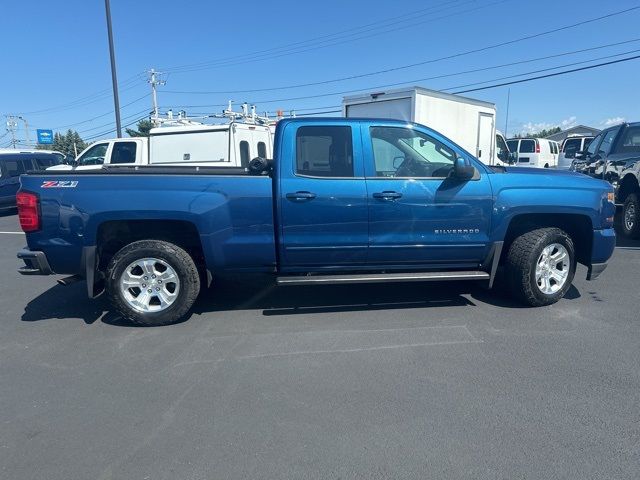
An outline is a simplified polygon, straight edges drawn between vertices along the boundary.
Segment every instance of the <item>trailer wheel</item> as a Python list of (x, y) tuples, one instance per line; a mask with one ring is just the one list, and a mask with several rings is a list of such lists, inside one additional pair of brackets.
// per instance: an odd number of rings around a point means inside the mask
[(574, 278), (576, 266), (575, 251), (571, 237), (561, 229), (555, 228), (541, 228), (526, 233), (516, 238), (510, 246), (506, 262), (507, 280), (512, 290), (513, 295), (529, 306), (543, 306), (555, 303), (567, 293)]
[(106, 289), (109, 300), (114, 308), (126, 319), (135, 324), (142, 326), (157, 326), (175, 323), (186, 316), (196, 299), (200, 289), (200, 279), (198, 270), (191, 256), (183, 249), (169, 242), (156, 240), (143, 240), (134, 242), (124, 247), (113, 256), (107, 269)]
[(623, 233), (628, 237), (636, 239), (640, 238), (640, 201), (636, 194), (629, 194), (624, 203), (622, 225)]

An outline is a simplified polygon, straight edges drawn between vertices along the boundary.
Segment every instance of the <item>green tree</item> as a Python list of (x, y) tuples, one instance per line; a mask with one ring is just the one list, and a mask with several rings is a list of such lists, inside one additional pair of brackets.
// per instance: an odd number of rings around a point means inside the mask
[(126, 133), (131, 137), (148, 137), (150, 129), (154, 127), (152, 121), (147, 119), (142, 119), (137, 124), (137, 130), (126, 128)]
[(82, 139), (77, 131), (69, 129), (66, 133), (62, 134), (57, 131), (54, 135), (53, 143), (50, 145), (38, 145), (37, 148), (39, 149), (54, 150), (75, 158), (76, 154), (79, 153), (86, 148), (88, 144)]

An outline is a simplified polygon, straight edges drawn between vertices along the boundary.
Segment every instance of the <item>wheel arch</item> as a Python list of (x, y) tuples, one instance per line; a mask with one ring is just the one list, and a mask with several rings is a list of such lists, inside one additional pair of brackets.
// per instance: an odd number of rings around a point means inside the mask
[(181, 220), (146, 220), (114, 220), (106, 221), (98, 225), (96, 237), (96, 258), (95, 263), (97, 272), (96, 283), (100, 281), (113, 255), (126, 245), (139, 240), (160, 240), (172, 243), (184, 249), (193, 259), (204, 280), (209, 284), (212, 275), (207, 267), (207, 263), (200, 235), (195, 224), (189, 221)]
[(622, 204), (630, 194), (635, 193), (637, 194), (640, 193), (640, 187), (637, 176), (632, 173), (628, 173), (619, 181), (619, 185), (617, 195), (617, 201)]
[(514, 240), (518, 237), (530, 231), (542, 228), (556, 227), (568, 233), (571, 238), (575, 247), (576, 259), (579, 263), (586, 265), (590, 265), (593, 240), (593, 226), (591, 218), (587, 215), (562, 213), (537, 213), (533, 214), (520, 214), (513, 217), (510, 221), (507, 228), (504, 241), (504, 247), (502, 252), (501, 263), (504, 261), (505, 256)]

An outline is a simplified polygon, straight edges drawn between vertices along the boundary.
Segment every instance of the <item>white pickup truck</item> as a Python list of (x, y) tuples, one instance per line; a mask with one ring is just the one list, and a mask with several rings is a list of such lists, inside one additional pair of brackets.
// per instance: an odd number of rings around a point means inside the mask
[(99, 169), (106, 165), (144, 165), (148, 164), (205, 166), (214, 164), (219, 166), (246, 167), (251, 159), (257, 157), (272, 158), (273, 141), (272, 136), (273, 128), (267, 125), (234, 122), (226, 124), (216, 125), (187, 125), (152, 128), (149, 137), (122, 138), (97, 141), (80, 153), (73, 165), (56, 165), (47, 170), (86, 170)]

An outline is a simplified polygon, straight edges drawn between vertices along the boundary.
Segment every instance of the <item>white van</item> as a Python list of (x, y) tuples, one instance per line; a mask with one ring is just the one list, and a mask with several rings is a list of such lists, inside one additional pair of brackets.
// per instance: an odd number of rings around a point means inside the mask
[(558, 164), (559, 150), (559, 146), (557, 142), (545, 139), (533, 138), (516, 138), (506, 141), (510, 151), (515, 153), (516, 157), (514, 166), (545, 168), (556, 168)]
[(565, 139), (562, 145), (558, 161), (558, 168), (563, 169), (569, 169), (574, 159), (577, 152), (581, 152), (587, 149), (594, 137), (592, 136), (586, 136), (572, 135)]

